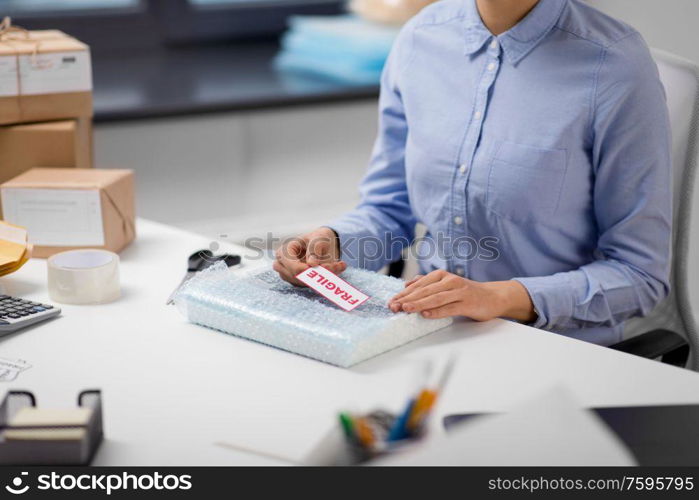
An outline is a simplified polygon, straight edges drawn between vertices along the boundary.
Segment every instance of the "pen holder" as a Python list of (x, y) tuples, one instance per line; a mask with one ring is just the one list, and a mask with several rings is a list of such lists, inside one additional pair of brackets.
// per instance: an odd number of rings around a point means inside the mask
[[(83, 425), (31, 425), (14, 426), (10, 424), (14, 416), (24, 407), (37, 407), (35, 396), (29, 391), (9, 391), (0, 405), (0, 465), (88, 465), (92, 460), (103, 438), (103, 426), (101, 396), (100, 390), (85, 390), (78, 395), (77, 407), (92, 409), (89, 420)], [(57, 429), (86, 429), (81, 439), (60, 440), (56, 439), (8, 439), (7, 432), (12, 431), (56, 430)]]
[[(358, 441), (348, 439), (339, 426), (334, 426), (317, 444), (303, 460), (301, 464), (312, 466), (348, 466), (365, 464), (373, 460), (392, 454), (406, 452), (419, 444), (426, 434), (423, 426), (415, 433), (409, 437), (389, 442), (380, 442), (377, 446), (369, 448), (364, 446)], [(390, 428), (397, 416), (381, 410), (377, 410), (366, 415), (365, 417), (378, 423), (386, 429)]]

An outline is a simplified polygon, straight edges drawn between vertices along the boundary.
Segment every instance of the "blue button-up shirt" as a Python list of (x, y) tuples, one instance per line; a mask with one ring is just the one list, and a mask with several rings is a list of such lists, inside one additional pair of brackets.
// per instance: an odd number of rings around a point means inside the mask
[(664, 92), (647, 46), (634, 29), (576, 0), (541, 0), (527, 16), (510, 30), (496, 37), (483, 25), (474, 0), (442, 0), (423, 10), (402, 29), (386, 64), (381, 84), (379, 132), (368, 173), (361, 186), (362, 201), (356, 209), (328, 225), (339, 234), (344, 259), (351, 265), (377, 269), (400, 257), (401, 250), (413, 240), (416, 222), (422, 222), (428, 232), (416, 247), (423, 273), (442, 268), (477, 281), (517, 280), (527, 288), (539, 317), (534, 326), (601, 344), (610, 344), (620, 339), (621, 323), (632, 316), (647, 314), (668, 292), (671, 227), (671, 170), (669, 124)]

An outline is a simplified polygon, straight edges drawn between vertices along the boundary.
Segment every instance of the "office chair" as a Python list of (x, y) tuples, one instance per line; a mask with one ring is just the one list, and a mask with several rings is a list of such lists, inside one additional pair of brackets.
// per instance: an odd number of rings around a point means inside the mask
[[(653, 55), (659, 69), (661, 80), (666, 90), (672, 134), (673, 190), (674, 197), (673, 216), (673, 238), (670, 295), (647, 316), (627, 321), (624, 328), (624, 340), (610, 348), (651, 359), (659, 359), (666, 363), (690, 368), (699, 371), (699, 332), (695, 323), (689, 298), (688, 267), (689, 236), (695, 173), (698, 158), (699, 126), (699, 66), (671, 54), (658, 50), (653, 50)], [(402, 259), (390, 264), (388, 271), (390, 276), (402, 277), (406, 262)]]
[(673, 187), (674, 200), (673, 209), (673, 237), (671, 279), (672, 288), (669, 297), (655, 308), (647, 317), (633, 319), (627, 322), (624, 329), (625, 340), (610, 348), (654, 359), (659, 358), (665, 362), (699, 371), (699, 335), (692, 311), (689, 296), (688, 258), (691, 215), (696, 167), (698, 158), (699, 126), (699, 65), (660, 50), (653, 50), (653, 56), (658, 66), (661, 80), (666, 90), (672, 135)]

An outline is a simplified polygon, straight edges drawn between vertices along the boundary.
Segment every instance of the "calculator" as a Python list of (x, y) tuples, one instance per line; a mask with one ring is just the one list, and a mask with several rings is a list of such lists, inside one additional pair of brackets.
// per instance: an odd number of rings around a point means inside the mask
[(56, 316), (60, 314), (60, 308), (47, 304), (36, 302), (6, 295), (0, 295), (0, 336), (10, 333), (25, 327)]

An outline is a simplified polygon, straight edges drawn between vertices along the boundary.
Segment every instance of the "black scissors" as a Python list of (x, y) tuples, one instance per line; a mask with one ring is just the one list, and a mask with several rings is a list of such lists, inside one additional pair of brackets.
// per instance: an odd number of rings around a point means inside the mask
[(214, 255), (211, 250), (206, 249), (195, 252), (188, 257), (188, 266), (186, 274), (180, 283), (171, 294), (166, 304), (168, 305), (173, 303), (173, 298), (182, 285), (196, 273), (205, 269), (222, 260), (229, 268), (241, 263), (241, 258), (239, 255), (229, 254)]

